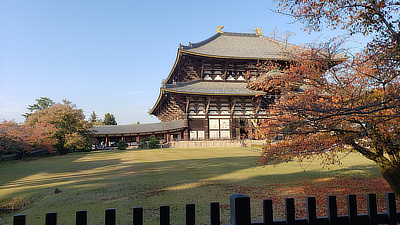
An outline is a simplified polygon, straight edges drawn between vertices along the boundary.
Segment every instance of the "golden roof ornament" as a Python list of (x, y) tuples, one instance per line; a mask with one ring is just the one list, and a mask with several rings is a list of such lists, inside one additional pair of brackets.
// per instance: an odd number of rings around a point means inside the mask
[(255, 28), (256, 34), (257, 35), (262, 35), (262, 30), (259, 28)]
[(217, 29), (217, 33), (223, 33), (222, 28), (223, 30), (224, 26), (218, 26)]

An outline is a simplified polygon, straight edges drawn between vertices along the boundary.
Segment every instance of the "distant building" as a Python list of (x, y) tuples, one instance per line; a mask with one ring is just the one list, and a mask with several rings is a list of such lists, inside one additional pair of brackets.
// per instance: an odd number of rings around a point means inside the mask
[(172, 140), (236, 140), (248, 137), (252, 133), (252, 129), (257, 126), (258, 122), (264, 118), (266, 108), (275, 101), (275, 97), (266, 93), (248, 88), (249, 81), (259, 79), (261, 75), (260, 65), (267, 61), (272, 61), (283, 67), (292, 60), (287, 57), (287, 52), (300, 48), (293, 45), (262, 36), (260, 28), (254, 33), (239, 33), (223, 32), (220, 25), (216, 34), (205, 40), (198, 43), (190, 43), (186, 46), (179, 45), (175, 63), (167, 78), (163, 80), (158, 99), (149, 113), (160, 119), (163, 123), (119, 126), (109, 126), (95, 127), (98, 131), (98, 137), (111, 139), (124, 137), (127, 141), (137, 142), (141, 136), (153, 134), (160, 135), (165, 142)]
[(156, 135), (158, 139), (168, 142), (171, 140), (180, 140), (177, 138), (181, 137), (182, 132), (187, 128), (182, 120), (173, 121), (160, 123), (139, 124), (123, 125), (100, 125), (94, 126), (95, 136), (99, 141), (100, 144), (102, 142), (109, 147), (112, 143), (117, 144), (120, 140), (124, 140), (131, 146), (138, 146), (141, 139), (149, 137), (151, 135)]
[(153, 108), (148, 112), (165, 122), (183, 120), (187, 128), (183, 133), (183, 140), (236, 139), (246, 138), (252, 133), (252, 128), (263, 116), (266, 108), (274, 101), (274, 97), (260, 91), (252, 90), (247, 87), (250, 80), (260, 78), (259, 65), (267, 60), (271, 60), (283, 65), (289, 61), (285, 56), (285, 50), (295, 46), (262, 36), (260, 30), (256, 33), (239, 33), (223, 32), (219, 28), (216, 35), (198, 43), (191, 43), (187, 46), (180, 45), (175, 63), (168, 77), (163, 81), (159, 97)]

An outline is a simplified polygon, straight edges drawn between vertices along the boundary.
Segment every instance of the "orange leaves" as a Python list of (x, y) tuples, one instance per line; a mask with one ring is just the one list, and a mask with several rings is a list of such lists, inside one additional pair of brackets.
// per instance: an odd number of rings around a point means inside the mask
[(55, 103), (51, 105), (51, 107), (39, 110), (29, 116), (27, 120), (26, 124), (30, 126), (38, 126), (38, 124), (44, 123), (53, 125), (55, 129), (53, 130), (52, 135), (56, 141), (57, 151), (61, 154), (68, 152), (69, 149), (75, 148), (80, 149), (84, 149), (89, 148), (92, 142), (91, 137), (92, 132), (90, 128), (91, 128), (92, 124), (85, 120), (85, 116), (82, 110), (77, 108), (74, 104), (64, 99), (62, 103)]
[(2, 154), (6, 154), (22, 152), (29, 152), (38, 149), (44, 149), (51, 153), (54, 150), (53, 145), (55, 141), (51, 137), (54, 130), (54, 126), (50, 124), (44, 123), (40, 123), (33, 126), (29, 126), (21, 124), (16, 123), (13, 121), (8, 121), (4, 120), (0, 125), (0, 151), (3, 151)]

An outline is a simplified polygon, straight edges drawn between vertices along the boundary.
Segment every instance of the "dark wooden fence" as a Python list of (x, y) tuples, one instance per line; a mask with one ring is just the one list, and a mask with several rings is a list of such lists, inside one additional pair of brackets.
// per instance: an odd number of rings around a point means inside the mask
[[(295, 214), (295, 206), (293, 197), (285, 199), (285, 220), (273, 221), (273, 210), (272, 199), (263, 200), (263, 222), (251, 222), (250, 198), (239, 194), (230, 196), (230, 216), (232, 225), (255, 225), (259, 224), (270, 225), (354, 225), (367, 224), (371, 225), (384, 224), (394, 225), (400, 222), (400, 212), (396, 212), (396, 202), (394, 193), (386, 193), (386, 201), (387, 211), (379, 213), (377, 211), (376, 194), (367, 194), (368, 214), (357, 214), (357, 206), (356, 195), (347, 195), (347, 201), (348, 215), (338, 215), (337, 210), (336, 196), (328, 196), (327, 200), (328, 202), (328, 215), (325, 217), (317, 217), (316, 208), (316, 201), (315, 197), (307, 197), (307, 218), (296, 219)], [(210, 205), (210, 225), (220, 225), (220, 207), (218, 202), (212, 202)], [(196, 224), (195, 209), (195, 204), (186, 204), (186, 225), (192, 225)], [(170, 225), (170, 208), (167, 204), (160, 207), (160, 225)], [(136, 206), (133, 210), (133, 225), (143, 225), (144, 221), (143, 214), (143, 208)], [(105, 225), (116, 225), (116, 209), (105, 209)], [(87, 211), (76, 211), (76, 225), (86, 225), (88, 220), (87, 217)], [(57, 225), (57, 213), (46, 213), (45, 225)], [(13, 225), (26, 225), (26, 215), (15, 215)]]

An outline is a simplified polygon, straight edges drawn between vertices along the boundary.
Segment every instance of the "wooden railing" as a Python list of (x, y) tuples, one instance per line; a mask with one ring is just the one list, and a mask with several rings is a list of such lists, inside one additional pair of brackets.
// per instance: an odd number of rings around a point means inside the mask
[[(377, 212), (376, 194), (368, 194), (367, 197), (368, 214), (358, 214), (357, 207), (356, 195), (347, 195), (347, 201), (348, 215), (338, 215), (336, 196), (328, 196), (328, 202), (327, 207), (328, 215), (324, 217), (317, 217), (316, 208), (316, 201), (315, 197), (307, 197), (307, 218), (296, 219), (294, 199), (290, 198), (285, 199), (285, 220), (273, 220), (273, 205), (271, 199), (263, 200), (263, 222), (251, 222), (250, 197), (238, 194), (230, 196), (230, 219), (232, 225), (290, 225), (354, 225), (367, 224), (372, 225), (385, 224), (394, 225), (400, 222), (400, 212), (396, 212), (396, 201), (394, 193), (386, 193), (386, 204), (387, 212)], [(218, 202), (212, 202), (210, 205), (210, 225), (220, 225), (220, 207)], [(195, 209), (195, 204), (186, 204), (186, 217), (184, 225), (192, 225), (196, 224)], [(160, 207), (160, 225), (170, 225), (170, 208), (167, 204)], [(133, 225), (144, 225), (143, 208), (136, 206), (133, 210)], [(105, 225), (113, 225), (117, 224), (116, 209), (105, 209)], [(76, 225), (86, 225), (88, 221), (87, 215), (87, 211), (81, 210), (76, 212)], [(46, 213), (45, 225), (57, 225), (57, 213)], [(23, 214), (14, 216), (13, 225), (26, 225), (27, 216)]]

